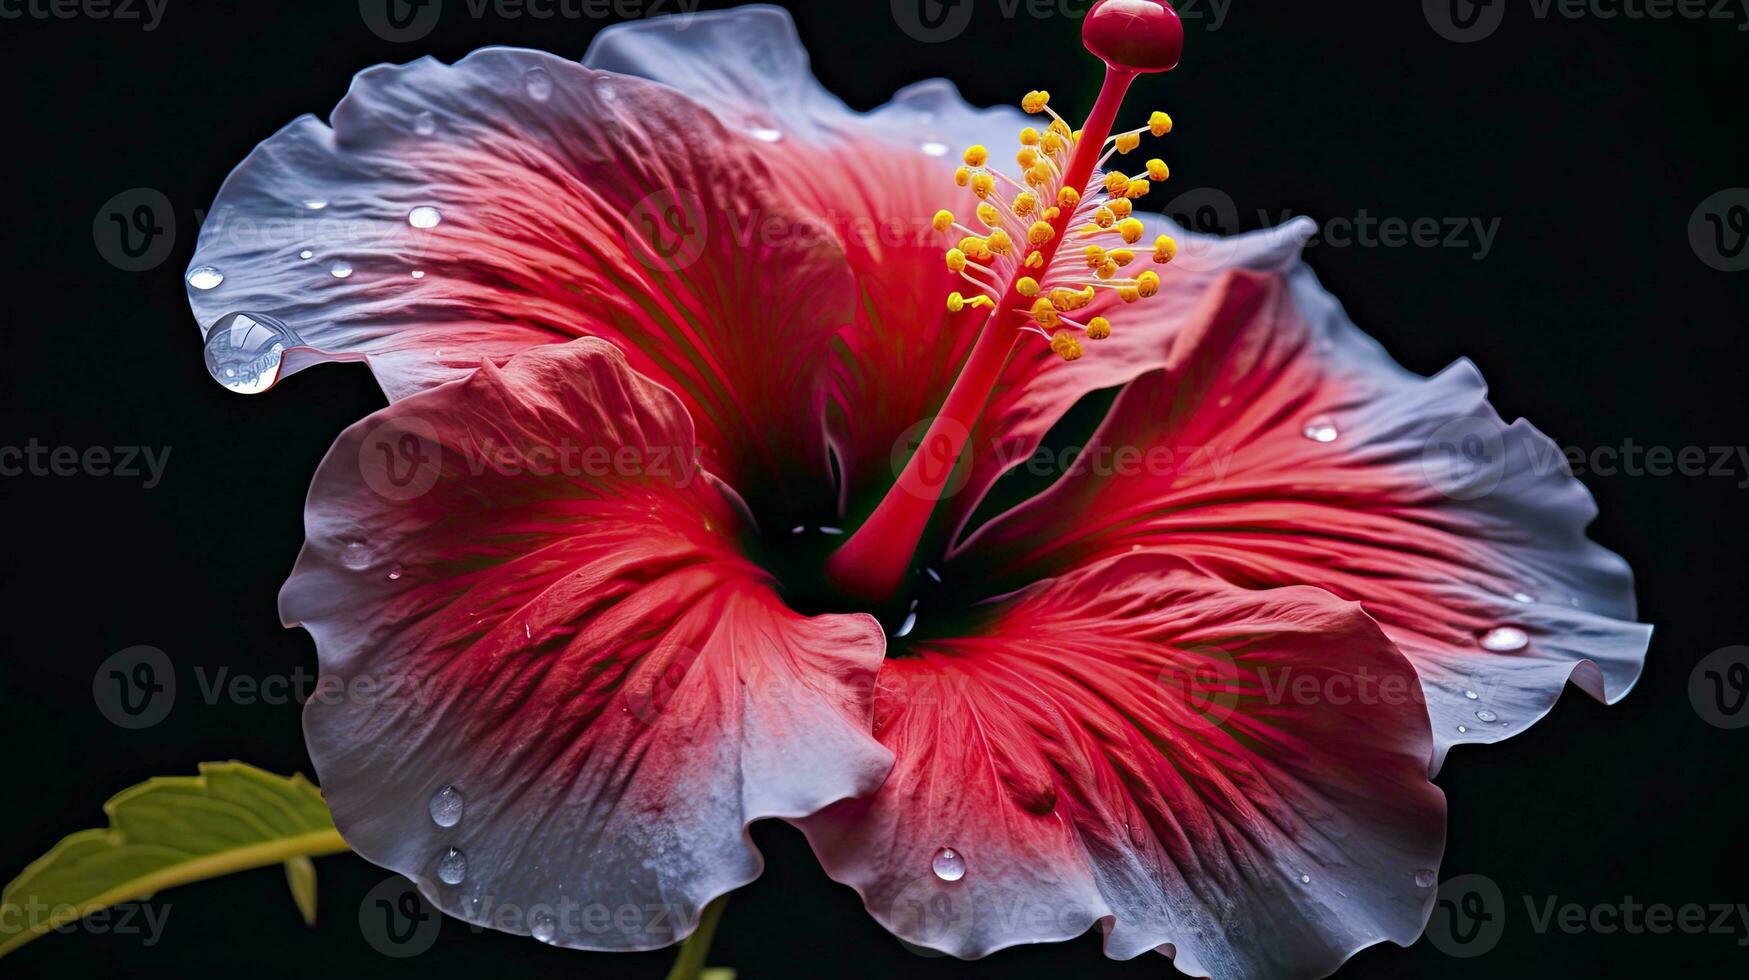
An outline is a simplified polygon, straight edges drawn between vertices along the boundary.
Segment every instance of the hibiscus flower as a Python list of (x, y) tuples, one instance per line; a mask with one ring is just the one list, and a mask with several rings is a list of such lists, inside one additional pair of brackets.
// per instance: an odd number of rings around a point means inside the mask
[[(339, 829), (360, 855), (409, 876), (450, 915), (578, 949), (649, 950), (687, 937), (709, 902), (759, 875), (749, 824), (778, 817), (801, 827), (825, 868), (900, 938), (965, 958), (1101, 928), (1111, 957), (1166, 952), (1185, 973), (1223, 977), (1325, 974), (1368, 944), (1416, 940), (1436, 894), (1446, 803), (1430, 780), (1452, 744), (1502, 740), (1542, 717), (1568, 681), (1609, 702), (1632, 687), (1647, 644), (1624, 563), (1584, 537), (1594, 506), (1528, 422), (1502, 423), (1468, 361), (1425, 379), (1402, 369), (1355, 327), (1298, 257), (1308, 222), (1217, 241), (1135, 208), (1168, 167), (1130, 154), (1173, 126), (1164, 112), (1116, 125), (1130, 80), (1175, 65), (1183, 32), (1159, 0), (1104, 0), (1087, 15), (1083, 38), (1110, 70), (1090, 118), (1075, 127), (1037, 90), (1017, 110), (969, 108), (946, 81), (912, 85), (876, 112), (855, 114), (817, 85), (787, 15), (770, 7), (654, 20), (605, 30), (582, 62), (500, 48), (362, 73), (327, 125), (306, 116), (260, 145), (223, 186), (187, 277), (213, 376), (236, 391), (259, 391), (321, 360), (366, 360), (392, 404), (344, 432), (313, 480), (304, 550), (282, 594), (282, 618), (313, 634), (327, 691), (304, 715), (308, 745)], [(978, 505), (1084, 396), (1121, 387), (1077, 464), (1031, 500), (983, 520)], [(1481, 483), (1438, 450), (1458, 432), (1495, 464)]]

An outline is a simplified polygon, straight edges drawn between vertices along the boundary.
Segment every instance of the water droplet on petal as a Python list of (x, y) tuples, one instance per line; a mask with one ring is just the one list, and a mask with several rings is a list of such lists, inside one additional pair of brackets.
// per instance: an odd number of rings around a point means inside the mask
[(434, 823), (440, 827), (447, 828), (456, 826), (460, 822), (465, 804), (462, 795), (452, 784), (442, 788), (431, 797), (428, 804), (429, 813)]
[(1311, 880), (1310, 875), (1302, 873), (1299, 877), (1300, 884), (1309, 884)]
[(1484, 649), (1496, 652), (1510, 652), (1520, 650), (1528, 645), (1528, 636), (1524, 631), (1516, 627), (1505, 626), (1494, 628), (1483, 635), (1479, 642)]
[(1466, 699), (1473, 700), (1477, 700), (1479, 697), (1478, 693), (1472, 690), (1465, 690), (1463, 693)]
[(556, 937), (556, 922), (553, 914), (542, 909), (533, 914), (531, 924), (531, 935), (537, 940), (543, 943), (551, 943)]
[(372, 555), (370, 549), (364, 542), (354, 541), (348, 543), (342, 547), (339, 558), (342, 564), (348, 568), (356, 571), (368, 568), (372, 562)]
[(387, 576), (390, 581), (397, 581), (403, 576), (403, 569), (401, 565), (397, 564), (391, 568)]
[(1536, 601), (1534, 596), (1523, 592), (1517, 592), (1511, 597), (1517, 602), (1524, 604), (1530, 604)]
[(909, 635), (915, 627), (917, 620), (917, 616), (915, 612), (911, 612), (906, 617), (899, 627), (893, 634), (894, 637), (901, 638)]
[(1332, 418), (1320, 415), (1307, 421), (1303, 430), (1303, 434), (1306, 438), (1319, 443), (1332, 443), (1338, 438), (1339, 432)]
[(416, 280), (425, 278), (425, 272), (422, 270), (413, 270), (411, 273), (411, 277)]
[(204, 360), (212, 377), (234, 393), (256, 394), (272, 386), (281, 370), (283, 351), (303, 343), (285, 323), (273, 317), (260, 314), (239, 312), (226, 315), (209, 328), (204, 349)]
[(312, 199), (303, 202), (305, 208), (312, 211), (325, 209), (328, 205), (327, 201), (323, 199)]
[(935, 157), (940, 157), (946, 155), (951, 151), (947, 144), (936, 141), (929, 141), (921, 144), (920, 149), (924, 154)]
[(823, 526), (819, 528), (820, 533), (832, 536), (840, 536), (844, 534), (843, 528)]
[(423, 136), (432, 135), (436, 129), (436, 121), (432, 112), (424, 111), (416, 115), (413, 122), (413, 128), (416, 133)]
[(442, 220), (441, 212), (437, 208), (428, 206), (420, 206), (414, 208), (409, 212), (407, 220), (412, 227), (419, 229), (428, 229), (436, 227)]
[(210, 290), (221, 284), (224, 280), (224, 274), (215, 267), (207, 265), (198, 267), (189, 271), (186, 278), (187, 283), (194, 288), (202, 290)]
[(947, 882), (954, 882), (963, 878), (966, 872), (966, 865), (962, 856), (951, 848), (944, 847), (936, 852), (931, 863), (932, 870), (938, 879)]
[(761, 141), (769, 143), (776, 143), (783, 141), (784, 135), (781, 131), (774, 129), (761, 127), (751, 130), (750, 135)]
[(530, 69), (525, 73), (523, 81), (525, 90), (530, 97), (537, 101), (545, 102), (551, 96), (553, 89), (553, 82), (550, 73), (544, 68), (535, 67)]
[(1481, 721), (1487, 723), (1491, 723), (1498, 720), (1498, 715), (1493, 711), (1486, 709), (1482, 709), (1475, 712), (1477, 718)]
[(353, 274), (353, 268), (349, 263), (343, 262), (335, 262), (330, 269), (330, 274), (337, 279), (345, 279), (349, 277)]
[(1431, 870), (1427, 869), (1422, 869), (1415, 872), (1414, 877), (1414, 882), (1417, 887), (1425, 889), (1433, 887), (1437, 880), (1435, 873)]
[(465, 854), (457, 848), (449, 847), (439, 860), (437, 867), (437, 873), (439, 880), (446, 884), (453, 885), (458, 885), (465, 879), (467, 867), (467, 860)]
[(925, 569), (926, 573), (931, 579), (937, 583), (942, 583), (942, 577), (934, 568), (930, 567)]
[(1466, 725), (1460, 724), (1456, 726), (1457, 733), (1464, 734), (1469, 731)]

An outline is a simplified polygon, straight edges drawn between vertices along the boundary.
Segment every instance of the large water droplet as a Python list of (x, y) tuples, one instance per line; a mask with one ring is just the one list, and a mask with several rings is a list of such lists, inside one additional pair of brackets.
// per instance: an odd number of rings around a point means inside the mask
[(440, 858), (437, 867), (437, 873), (439, 880), (446, 884), (453, 885), (458, 885), (465, 879), (467, 867), (467, 860), (465, 854), (460, 850), (451, 846)]
[(531, 916), (531, 933), (534, 938), (543, 943), (551, 943), (556, 937), (556, 921), (553, 913), (543, 910), (538, 910)]
[(1417, 887), (1425, 889), (1433, 887), (1437, 880), (1435, 873), (1431, 870), (1427, 869), (1422, 869), (1415, 872), (1413, 880)]
[(932, 859), (931, 866), (933, 872), (941, 881), (954, 882), (963, 878), (966, 872), (966, 864), (963, 857), (953, 849), (944, 847), (937, 851)]
[(348, 263), (341, 261), (333, 264), (330, 269), (330, 274), (337, 279), (345, 279), (350, 277), (353, 273), (353, 267)]
[(1520, 650), (1528, 645), (1528, 636), (1523, 630), (1516, 627), (1504, 626), (1494, 628), (1483, 635), (1479, 642), (1484, 649), (1496, 652), (1510, 652)]
[(550, 73), (544, 68), (535, 67), (530, 69), (525, 73), (523, 82), (525, 90), (530, 97), (537, 101), (545, 101), (550, 98), (553, 91), (553, 82)]
[(418, 135), (427, 136), (432, 135), (436, 129), (436, 121), (432, 112), (424, 111), (416, 115), (413, 122), (413, 129)]
[(1338, 438), (1339, 433), (1333, 419), (1328, 416), (1319, 415), (1309, 420), (1304, 425), (1303, 434), (1306, 438), (1319, 443), (1332, 443)]
[(428, 229), (436, 227), (442, 220), (441, 212), (437, 208), (429, 206), (420, 206), (414, 208), (410, 211), (407, 219), (410, 226), (417, 229)]
[(452, 784), (442, 788), (431, 797), (428, 804), (429, 813), (434, 823), (440, 827), (447, 828), (452, 827), (459, 823), (463, 814), (464, 802), (462, 795)]
[(215, 288), (224, 281), (224, 275), (218, 268), (208, 265), (203, 265), (191, 270), (187, 273), (186, 280), (191, 287), (204, 291)]
[(1479, 699), (1479, 694), (1472, 690), (1464, 690), (1464, 697), (1470, 700), (1475, 700)]
[(1498, 715), (1493, 711), (1486, 709), (1482, 709), (1475, 712), (1476, 717), (1481, 721), (1487, 723), (1492, 723), (1498, 720)]
[(781, 131), (774, 129), (761, 127), (750, 130), (750, 135), (761, 141), (769, 143), (776, 143), (783, 141), (784, 135)]
[(281, 370), (283, 351), (303, 343), (281, 320), (263, 314), (238, 312), (226, 315), (209, 328), (205, 344), (204, 359), (213, 378), (232, 391), (247, 394), (260, 393), (274, 384)]
[(366, 569), (372, 564), (373, 556), (368, 545), (360, 541), (352, 541), (343, 546), (340, 552), (340, 560), (343, 565), (352, 570), (359, 571)]

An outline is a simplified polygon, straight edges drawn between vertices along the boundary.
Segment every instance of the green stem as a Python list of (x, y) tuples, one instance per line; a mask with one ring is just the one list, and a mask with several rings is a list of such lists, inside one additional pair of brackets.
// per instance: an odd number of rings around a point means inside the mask
[(714, 935), (729, 896), (725, 894), (711, 901), (702, 911), (697, 929), (682, 945), (674, 965), (667, 976), (667, 980), (698, 980), (703, 972)]

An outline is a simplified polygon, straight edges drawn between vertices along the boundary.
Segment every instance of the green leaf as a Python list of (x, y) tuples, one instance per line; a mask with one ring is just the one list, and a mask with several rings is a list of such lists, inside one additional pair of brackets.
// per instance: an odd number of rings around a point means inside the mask
[(315, 866), (308, 856), (300, 856), (284, 862), (287, 881), (295, 902), (306, 925), (312, 927), (316, 924), (317, 914), (317, 883)]
[(104, 805), (110, 826), (71, 834), (27, 868), (0, 893), (0, 957), (38, 936), (103, 908), (143, 898), (162, 889), (245, 870), (285, 863), (299, 907), (309, 919), (314, 911), (313, 867), (309, 877), (308, 906), (289, 861), (347, 851), (318, 789), (300, 775), (285, 778), (235, 761), (200, 764), (198, 777), (157, 777), (119, 793)]

